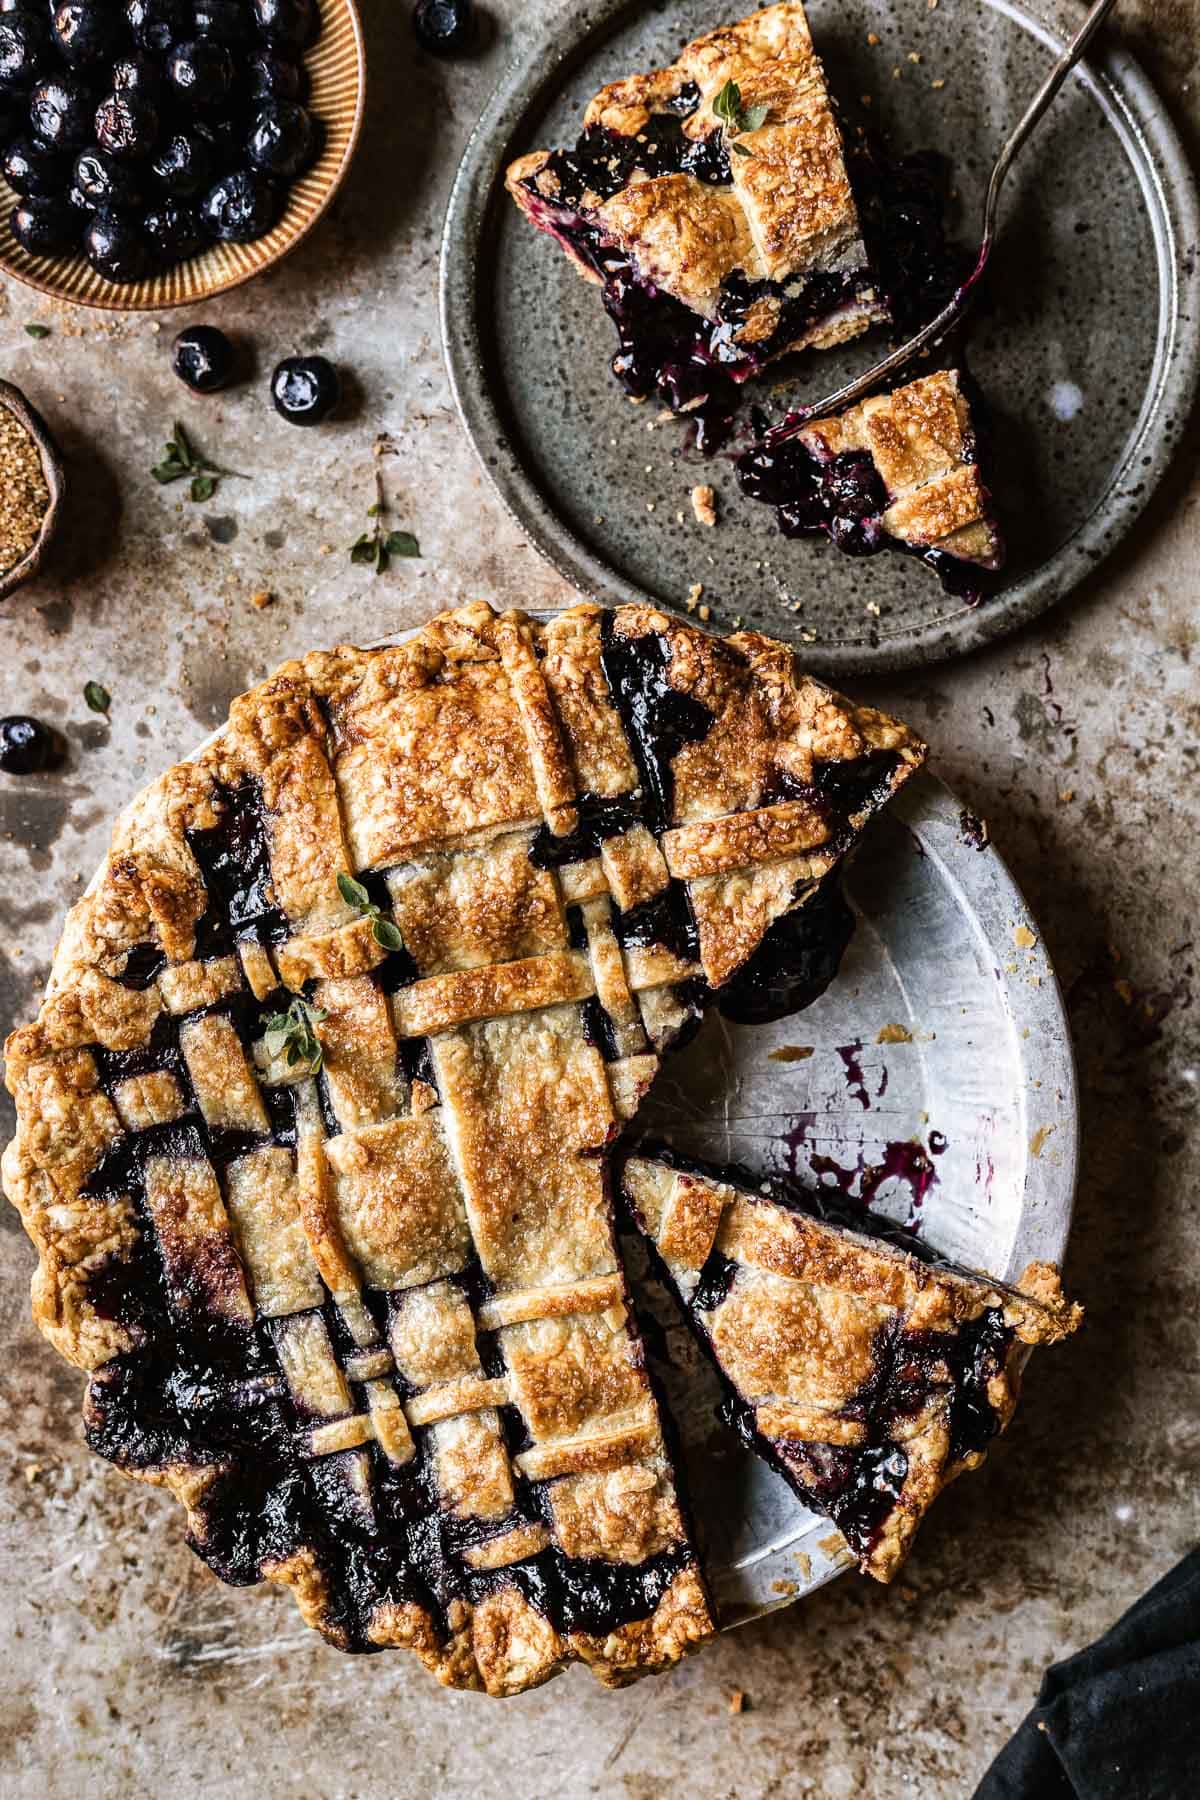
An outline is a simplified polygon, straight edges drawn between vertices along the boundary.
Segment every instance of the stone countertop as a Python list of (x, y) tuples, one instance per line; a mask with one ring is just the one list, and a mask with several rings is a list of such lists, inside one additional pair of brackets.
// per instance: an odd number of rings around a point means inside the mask
[[(80, 1442), (80, 1379), (37, 1338), (27, 1315), (31, 1255), (14, 1213), (0, 1208), (6, 1259), (0, 1281), (0, 1644), (0, 1790), (13, 1797), (151, 1793), (394, 1796), (727, 1796), (963, 1796), (1030, 1703), (1043, 1666), (1089, 1641), (1200, 1536), (1196, 1324), (1200, 1303), (1196, 1109), (1200, 1054), (1194, 991), (1200, 728), (1200, 500), (1194, 423), (1184, 455), (1126, 547), (1044, 622), (973, 660), (855, 690), (905, 714), (935, 744), (938, 770), (984, 816), (1037, 914), (1067, 995), (1083, 1081), (1083, 1162), (1068, 1280), (1089, 1311), (1086, 1338), (1037, 1366), (1025, 1408), (983, 1475), (959, 1484), (935, 1509), (906, 1572), (890, 1591), (850, 1577), (714, 1646), (667, 1678), (609, 1695), (581, 1672), (505, 1706), (440, 1690), (403, 1655), (348, 1660), (305, 1631), (284, 1595), (221, 1588), (184, 1546), (176, 1504), (94, 1459)], [(203, 315), (245, 341), (255, 380), (207, 401), (186, 395), (168, 369), (176, 315), (122, 317), (54, 307), (13, 282), (0, 286), (2, 368), (45, 412), (69, 457), (71, 517), (42, 578), (6, 604), (0, 712), (32, 711), (62, 727), (71, 749), (64, 772), (23, 782), (0, 776), (3, 1029), (31, 1014), (65, 910), (103, 854), (113, 812), (224, 717), (230, 697), (289, 654), (344, 638), (368, 640), (481, 594), (500, 604), (555, 607), (570, 597), (498, 508), (458, 427), (437, 346), (436, 271), (440, 218), (463, 141), (533, 5), (497, 0), (483, 55), (443, 66), (414, 57), (403, 4), (364, 0), (373, 83), (360, 156), (330, 218), (277, 273), (213, 303)], [(1134, 0), (1122, 9), (1127, 33), (1194, 149), (1200, 136), (1200, 0)], [(272, 414), (264, 379), (279, 355), (319, 348), (354, 375), (348, 417), (303, 436)], [(148, 476), (175, 416), (215, 460), (245, 472), (202, 510)], [(393, 524), (417, 531), (423, 554), (379, 578), (350, 564), (345, 548), (363, 528), (380, 470)], [(111, 720), (87, 712), (80, 690), (93, 677), (112, 690)]]

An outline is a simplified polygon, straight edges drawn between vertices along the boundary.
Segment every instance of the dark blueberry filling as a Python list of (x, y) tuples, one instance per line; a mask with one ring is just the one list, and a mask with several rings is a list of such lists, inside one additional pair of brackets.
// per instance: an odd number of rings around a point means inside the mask
[(699, 954), (699, 938), (684, 882), (672, 880), (662, 892), (616, 915), (614, 922), (615, 936), (624, 949), (660, 945), (685, 961), (695, 960)]
[(586, 794), (577, 803), (578, 824), (570, 834), (555, 835), (546, 824), (539, 828), (529, 852), (530, 860), (536, 867), (550, 869), (589, 859), (597, 852), (602, 842), (627, 830), (642, 817), (640, 807), (626, 796), (610, 798)]
[(881, 516), (888, 506), (888, 496), (872, 458), (864, 451), (849, 451), (830, 457), (810, 452), (797, 436), (772, 443), (764, 416), (756, 417), (756, 443), (738, 458), (738, 479), (743, 494), (775, 507), (780, 532), (789, 538), (825, 533), (843, 554), (866, 557), (890, 548), (918, 558), (937, 574), (946, 592), (975, 605), (992, 586), (988, 570), (938, 549), (908, 544), (885, 531)]
[(227, 954), (239, 929), (252, 924), (269, 941), (278, 941), (288, 934), (286, 921), (275, 906), (270, 885), (270, 862), (266, 818), (259, 784), (249, 778), (236, 787), (220, 789), (221, 815), (215, 828), (187, 832), (187, 841), (200, 867), (210, 902), (196, 929), (196, 955), (200, 957)]
[(597, 996), (593, 995), (581, 1002), (582, 1025), (585, 1041), (600, 1051), (605, 1061), (618, 1061), (619, 1051), (612, 1020)]
[(734, 1022), (763, 1023), (803, 1010), (825, 992), (835, 977), (855, 926), (855, 919), (842, 894), (837, 872), (826, 878), (810, 901), (781, 917), (768, 929), (755, 953), (717, 994), (719, 1010)]
[(619, 637), (611, 628), (611, 617), (606, 616), (602, 664), (605, 677), (621, 716), (641, 778), (645, 822), (658, 834), (672, 822), (674, 789), (671, 763), (685, 745), (702, 741), (712, 727), (713, 715), (700, 702), (673, 689), (666, 678), (672, 656), (669, 641), (656, 633), (634, 638)]

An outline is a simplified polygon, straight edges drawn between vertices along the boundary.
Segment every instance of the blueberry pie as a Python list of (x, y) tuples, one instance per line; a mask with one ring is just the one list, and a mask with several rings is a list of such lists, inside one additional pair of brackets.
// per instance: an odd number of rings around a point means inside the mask
[(957, 371), (937, 371), (884, 395), (872, 396), (839, 415), (769, 434), (739, 459), (739, 479), (744, 493), (775, 506), (782, 531), (792, 536), (824, 531), (847, 554), (868, 555), (889, 546), (907, 551), (927, 562), (955, 592), (971, 593), (982, 571), (994, 571), (1003, 563), (1003, 544), (991, 511), (991, 496), (981, 477), (976, 435)]
[(902, 724), (844, 701), (798, 671), (791, 649), (750, 632), (722, 641), (644, 607), (573, 609), (543, 625), (478, 604), (440, 617), (402, 646), (307, 655), (239, 699), (213, 746), (145, 789), (121, 818), (97, 885), (70, 913), (38, 1018), (8, 1040), (7, 1075), (19, 1116), (3, 1179), (39, 1252), (33, 1312), (60, 1354), (88, 1371), (85, 1430), (93, 1449), (184, 1503), (191, 1546), (228, 1583), (284, 1583), (310, 1623), (347, 1651), (407, 1645), (446, 1683), (512, 1694), (580, 1660), (610, 1685), (671, 1664), (712, 1632), (713, 1619), (615, 1243), (605, 1154), (671, 1045), (710, 1002), (743, 1010), (797, 1004), (831, 978), (845, 933), (832, 884), (868, 817), (920, 766), (925, 749)]
[(588, 279), (598, 283), (621, 339), (613, 370), (635, 398), (657, 394), (678, 411), (703, 406), (721, 373), (742, 380), (787, 351), (839, 344), (889, 316), (867, 256), (838, 126), (801, 4), (774, 5), (693, 41), (669, 68), (614, 82), (591, 101), (575, 148), (526, 154), (507, 169), (507, 189), (532, 222), (558, 240)]
[(1057, 1271), (1049, 1263), (1030, 1263), (1015, 1288), (932, 1260), (918, 1241), (895, 1229), (896, 1243), (863, 1235), (861, 1213), (854, 1229), (818, 1212), (828, 1191), (809, 1196), (812, 1211), (738, 1175), (639, 1155), (626, 1163), (623, 1189), (634, 1219), (653, 1245), (658, 1263), (728, 1387), (730, 1420), (785, 1478), (804, 1502), (836, 1523), (863, 1571), (886, 1583), (895, 1575), (931, 1502), (956, 1475), (981, 1465), (989, 1443), (1011, 1420), (1027, 1346), (1058, 1342), (1081, 1323), (1081, 1309), (1064, 1299)]

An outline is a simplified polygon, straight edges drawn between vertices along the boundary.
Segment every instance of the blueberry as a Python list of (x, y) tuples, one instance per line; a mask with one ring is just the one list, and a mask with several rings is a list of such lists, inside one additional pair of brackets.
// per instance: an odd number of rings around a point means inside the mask
[(878, 518), (864, 517), (834, 516), (829, 525), (829, 536), (838, 549), (849, 555), (872, 555), (884, 548), (886, 535)]
[(210, 241), (196, 209), (186, 202), (167, 197), (158, 203), (144, 214), (142, 221), (143, 233), (152, 253), (159, 262), (169, 265), (185, 260), (205, 249)]
[(146, 274), (149, 262), (147, 246), (136, 220), (130, 215), (106, 207), (95, 211), (85, 228), (83, 240), (84, 253), (97, 273), (114, 282), (125, 283), (138, 281)]
[(82, 148), (93, 135), (95, 100), (87, 85), (74, 75), (66, 74), (41, 81), (34, 87), (30, 99), (30, 117), (35, 135), (51, 148), (62, 150)]
[(67, 179), (67, 166), (64, 158), (29, 137), (17, 137), (10, 143), (0, 168), (6, 182), (18, 195), (46, 197), (59, 195)]
[(12, 715), (0, 719), (0, 771), (15, 775), (27, 775), (40, 772), (54, 766), (62, 760), (63, 746), (57, 734), (42, 722), (29, 716)]
[(419, 0), (413, 12), (413, 27), (419, 46), (435, 54), (457, 54), (469, 48), (475, 33), (475, 14), (472, 0)]
[(248, 92), (252, 98), (269, 97), (301, 102), (307, 99), (309, 88), (308, 76), (303, 64), (279, 54), (269, 48), (260, 51), (251, 59), (248, 76)]
[(273, 44), (287, 45), (295, 49), (305, 48), (315, 40), (319, 29), (319, 16), (314, 0), (253, 0), (253, 8), (260, 32)]
[(176, 375), (192, 390), (199, 393), (211, 393), (227, 386), (234, 372), (235, 356), (232, 344), (223, 332), (212, 326), (201, 325), (183, 329), (175, 339), (172, 354), (172, 367)]
[(212, 39), (193, 39), (175, 46), (167, 59), (167, 76), (177, 95), (196, 107), (214, 110), (225, 101), (233, 85), (234, 66), (230, 51)]
[(153, 107), (133, 93), (126, 91), (108, 95), (97, 108), (94, 121), (96, 138), (102, 148), (115, 156), (134, 159), (148, 156), (154, 149), (158, 134), (158, 115)]
[(252, 12), (239, 0), (196, 0), (194, 12), (194, 27), (197, 36), (211, 38), (233, 49), (248, 48), (256, 38), (256, 27)]
[(320, 356), (298, 356), (286, 359), (278, 364), (271, 378), (271, 394), (276, 411), (288, 422), (302, 426), (316, 425), (324, 421), (338, 405), (341, 395), (341, 384), (336, 370), (328, 360)]
[(272, 99), (265, 102), (252, 119), (247, 139), (247, 150), (251, 164), (270, 175), (287, 178), (295, 175), (310, 156), (314, 140), (312, 119), (304, 107), (292, 101)]
[(28, 88), (43, 70), (49, 57), (49, 40), (42, 17), (23, 13), (10, 13), (0, 20), (0, 86), (18, 90)]
[(210, 188), (201, 205), (201, 218), (211, 236), (222, 241), (249, 242), (262, 236), (274, 224), (279, 208), (277, 195), (273, 184), (257, 171), (242, 168), (224, 176)]
[(104, 207), (132, 208), (141, 204), (143, 195), (140, 175), (126, 162), (119, 161), (102, 148), (90, 148), (76, 157), (73, 174), (73, 187), (82, 197), (89, 210)]
[(101, 0), (67, 0), (53, 9), (52, 32), (57, 49), (71, 66), (80, 66), (110, 58), (116, 49), (119, 31), (119, 21)]
[(135, 42), (140, 48), (161, 54), (169, 49), (173, 43), (185, 38), (191, 33), (192, 9), (186, 0), (127, 0), (126, 17)]
[(213, 143), (208, 134), (196, 128), (175, 131), (162, 146), (150, 165), (153, 178), (166, 193), (179, 198), (191, 198), (210, 185), (216, 172)]
[(52, 256), (69, 254), (78, 248), (80, 222), (77, 214), (64, 200), (31, 196), (23, 200), (10, 214), (10, 230), (18, 242), (34, 256)]
[(133, 94), (157, 107), (161, 99), (164, 85), (161, 71), (147, 55), (135, 54), (114, 62), (111, 71), (111, 84), (114, 92)]

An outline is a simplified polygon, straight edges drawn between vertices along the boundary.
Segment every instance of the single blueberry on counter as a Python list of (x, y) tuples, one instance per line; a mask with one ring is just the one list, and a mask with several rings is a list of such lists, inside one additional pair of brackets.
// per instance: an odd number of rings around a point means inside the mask
[(216, 327), (204, 325), (187, 327), (175, 337), (172, 353), (172, 367), (175, 374), (192, 390), (199, 393), (212, 393), (227, 386), (234, 372), (235, 354), (233, 346), (227, 336)]
[(474, 36), (475, 14), (473, 0), (418, 0), (413, 13), (414, 32), (421, 47), (435, 54), (456, 54), (468, 49)]
[(271, 394), (276, 411), (288, 422), (302, 426), (321, 424), (336, 409), (341, 397), (341, 385), (336, 369), (326, 358), (319, 355), (289, 357), (278, 364), (271, 378)]
[(0, 719), (0, 771), (15, 775), (27, 775), (40, 772), (57, 764), (62, 758), (62, 747), (56, 733), (38, 719), (22, 715), (12, 715)]

